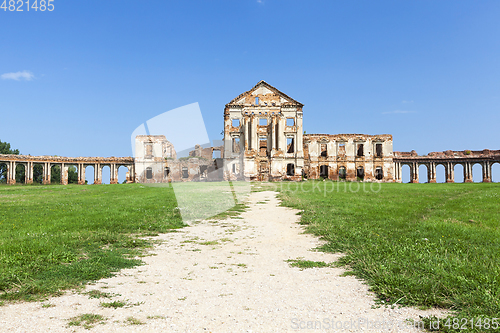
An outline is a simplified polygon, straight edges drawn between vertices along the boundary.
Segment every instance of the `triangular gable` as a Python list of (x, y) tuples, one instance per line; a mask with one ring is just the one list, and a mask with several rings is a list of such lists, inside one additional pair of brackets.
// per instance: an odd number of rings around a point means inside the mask
[(252, 89), (241, 94), (226, 105), (235, 104), (244, 104), (245, 100), (248, 95), (258, 95), (277, 94), (280, 98), (280, 102), (288, 104), (295, 105), (302, 107), (303, 105), (277, 89), (266, 82), (262, 80), (255, 85)]

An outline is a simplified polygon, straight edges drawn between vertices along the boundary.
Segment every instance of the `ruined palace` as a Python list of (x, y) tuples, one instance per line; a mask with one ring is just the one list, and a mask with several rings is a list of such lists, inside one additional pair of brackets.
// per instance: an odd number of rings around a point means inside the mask
[(110, 183), (118, 183), (118, 169), (123, 166), (127, 171), (126, 182), (161, 183), (188, 181), (249, 180), (267, 181), (314, 179), (324, 178), (333, 180), (358, 181), (402, 182), (402, 167), (406, 165), (410, 168), (410, 182), (419, 182), (419, 165), (426, 165), (428, 182), (436, 182), (436, 166), (444, 165), (446, 182), (454, 182), (455, 165), (463, 166), (464, 182), (472, 182), (472, 168), (476, 163), (482, 166), (482, 182), (492, 182), (492, 165), (500, 162), (500, 150), (465, 151), (446, 151), (420, 156), (415, 152), (394, 152), (392, 134), (373, 135), (361, 134), (305, 134), (303, 123), (303, 104), (261, 80), (257, 85), (233, 99), (224, 107), (224, 144), (213, 147), (195, 145), (186, 157), (178, 157), (175, 148), (168, 140), (168, 135), (139, 135), (135, 137), (135, 157), (110, 158), (33, 156), (19, 155), (0, 155), (0, 164), (6, 165), (7, 172), (6, 179), (7, 184), (15, 184), (16, 168), (24, 168), (24, 183), (33, 183), (33, 165), (40, 164), (43, 168), (43, 183), (50, 183), (52, 166), (59, 165), (61, 172), (61, 184), (68, 184), (68, 166), (77, 167), (79, 185), (85, 183), (85, 167), (94, 166), (94, 184), (101, 184), (103, 167), (110, 167)]

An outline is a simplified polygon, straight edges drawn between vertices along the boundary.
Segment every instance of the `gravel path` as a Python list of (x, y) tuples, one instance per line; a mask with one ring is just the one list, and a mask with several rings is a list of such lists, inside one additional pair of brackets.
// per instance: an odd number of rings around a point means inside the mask
[[(374, 298), (362, 282), (352, 276), (340, 277), (344, 270), (337, 268), (315, 268), (302, 270), (290, 267), (286, 260), (301, 258), (315, 261), (334, 262), (339, 256), (310, 250), (321, 244), (315, 237), (303, 233), (296, 210), (278, 206), (279, 202), (274, 192), (256, 192), (249, 196), (250, 209), (239, 217), (220, 221), (207, 221), (158, 237), (161, 243), (150, 252), (155, 255), (144, 258), (146, 265), (121, 271), (117, 276), (99, 281), (87, 287), (87, 291), (93, 289), (116, 294), (112, 299), (91, 299), (86, 295), (70, 292), (42, 303), (17, 303), (0, 307), (0, 332), (89, 332), (81, 326), (68, 326), (70, 318), (86, 313), (99, 314), (107, 318), (103, 323), (94, 325), (90, 332), (309, 332), (336, 331), (350, 332), (365, 331), (380, 332), (419, 331), (409, 326), (396, 327), (410, 317), (418, 321), (419, 315), (443, 314), (435, 310), (421, 311), (410, 308), (373, 308)], [(128, 306), (115, 309), (102, 307), (99, 302), (124, 301)], [(375, 327), (359, 323), (368, 320), (383, 326)], [(134, 325), (131, 317), (143, 323)], [(54, 306), (42, 307), (43, 303)], [(328, 328), (333, 324), (337, 329)]]

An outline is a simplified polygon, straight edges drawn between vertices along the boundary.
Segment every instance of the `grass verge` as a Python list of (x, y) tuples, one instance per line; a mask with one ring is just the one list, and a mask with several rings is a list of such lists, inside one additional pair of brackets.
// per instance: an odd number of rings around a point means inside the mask
[[(328, 241), (321, 249), (328, 252), (341, 252), (345, 254), (338, 262), (368, 283), (380, 299), (403, 305), (445, 308), (454, 311), (451, 320), (456, 319), (461, 323), (465, 321), (492, 320), (500, 317), (500, 184), (384, 184), (372, 186), (368, 184), (307, 181), (303, 183), (277, 186), (284, 205), (302, 210), (301, 223), (307, 226), (307, 231)], [(469, 321), (468, 331), (495, 331), (491, 324), (489, 329), (471, 326)], [(439, 328), (443, 331), (464, 331), (447, 325), (445, 320)]]
[(138, 237), (157, 235), (183, 226), (181, 216), (175, 209), (177, 203), (171, 187), (150, 187), (137, 184), (122, 185), (62, 186), (0, 186), (0, 300), (38, 300), (50, 295), (57, 295), (61, 290), (78, 287), (90, 281), (112, 276), (113, 272), (141, 264), (141, 260), (133, 259), (152, 243)]

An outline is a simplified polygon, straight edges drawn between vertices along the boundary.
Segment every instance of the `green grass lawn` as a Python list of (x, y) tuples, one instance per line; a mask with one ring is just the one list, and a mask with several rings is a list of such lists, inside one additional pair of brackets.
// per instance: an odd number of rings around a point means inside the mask
[[(372, 186), (373, 192), (368, 184), (323, 182), (316, 186), (310, 181), (298, 185), (283, 183), (279, 187), (284, 205), (302, 210), (301, 223), (307, 225), (307, 230), (327, 241), (322, 250), (330, 252), (341, 252), (347, 254), (339, 263), (348, 267), (351, 273), (367, 281), (382, 303), (446, 308), (455, 311), (456, 319), (500, 318), (500, 184), (385, 184)], [(480, 331), (494, 331), (483, 327)]]
[(134, 259), (148, 243), (137, 236), (153, 235), (183, 226), (172, 187), (150, 187), (137, 184), (127, 185), (101, 185), (81, 186), (75, 185), (59, 186), (0, 186), (0, 299), (9, 300), (28, 300), (39, 299), (44, 296), (57, 294), (59, 290), (77, 287), (86, 282), (110, 276), (113, 272), (140, 264), (139, 260)]

